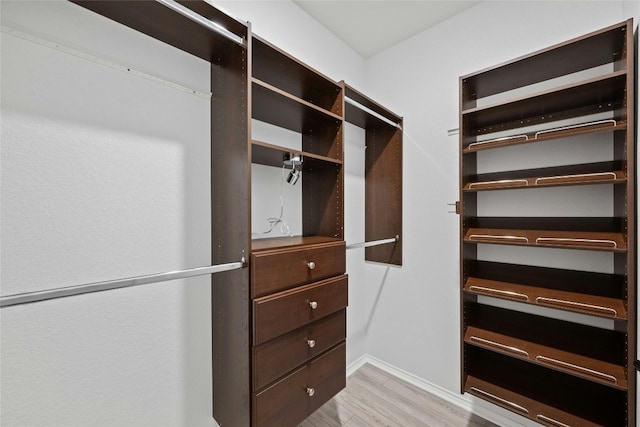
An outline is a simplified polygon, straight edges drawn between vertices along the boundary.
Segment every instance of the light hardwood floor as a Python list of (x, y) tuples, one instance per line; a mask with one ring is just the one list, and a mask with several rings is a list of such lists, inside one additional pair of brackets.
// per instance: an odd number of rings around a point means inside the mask
[(461, 409), (447, 402), (393, 376), (369, 364), (365, 364), (347, 379), (347, 387), (302, 423), (299, 427), (332, 427), (336, 426), (355, 427), (385, 426), (420, 427), (424, 426), (435, 427), (445, 426), (458, 427), (487, 427), (496, 425)]

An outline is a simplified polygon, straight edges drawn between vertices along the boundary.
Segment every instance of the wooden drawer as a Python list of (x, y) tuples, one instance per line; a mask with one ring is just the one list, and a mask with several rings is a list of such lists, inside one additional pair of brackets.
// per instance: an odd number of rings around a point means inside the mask
[(342, 309), (338, 312), (310, 324), (273, 340), (267, 342), (253, 349), (253, 390), (257, 391), (288, 372), (342, 341), (346, 338), (346, 310)]
[(255, 298), (295, 286), (343, 274), (346, 269), (345, 241), (338, 241), (297, 247), (255, 251), (251, 255), (251, 269), (252, 297)]
[(346, 386), (346, 347), (344, 342), (309, 362), (299, 369), (262, 391), (253, 395), (253, 415), (252, 426), (295, 426), (320, 407)]
[(348, 305), (348, 279), (346, 274), (338, 277), (284, 291), (254, 300), (253, 305), (253, 344), (256, 346), (281, 335), (294, 330), (342, 309)]

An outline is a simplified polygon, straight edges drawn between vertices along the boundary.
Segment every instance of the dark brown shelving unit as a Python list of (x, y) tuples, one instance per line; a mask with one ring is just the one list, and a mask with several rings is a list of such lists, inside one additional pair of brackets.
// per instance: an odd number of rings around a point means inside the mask
[[(636, 376), (633, 364), (636, 353), (635, 204), (635, 153), (633, 88), (634, 68), (632, 21), (625, 21), (494, 67), (460, 78), (460, 134), (461, 344), (462, 390), (547, 426), (636, 426)], [(573, 216), (481, 216), (481, 194), (509, 190), (500, 200), (506, 204), (513, 195), (549, 187), (561, 187), (570, 195), (573, 188), (586, 185), (610, 185), (612, 197), (605, 207), (613, 213), (607, 217)], [(609, 144), (611, 157), (602, 161), (511, 170), (479, 170), (484, 151), (493, 155), (517, 145), (530, 144), (546, 159), (554, 156), (554, 142), (570, 138), (577, 147), (586, 136), (595, 144)], [(611, 272), (604, 273), (538, 266), (542, 252), (531, 253), (520, 264), (480, 258), (480, 245), (503, 245), (529, 247), (545, 252), (550, 248), (611, 253)], [(612, 328), (585, 326), (574, 316), (611, 320)], [(492, 306), (498, 300), (503, 309)]]
[(264, 40), (254, 35), (252, 39), (252, 118), (301, 134), (301, 149), (292, 149), (278, 145), (277, 141), (250, 141), (251, 163), (282, 169), (284, 156), (301, 155), (303, 164), (290, 166), (302, 171), (302, 236), (252, 240), (251, 252), (251, 325), (252, 335), (251, 356), (251, 426), (273, 425), (292, 426), (300, 422), (346, 386), (346, 312), (348, 289), (344, 235), (343, 192), (343, 86), (316, 71)]
[(387, 109), (378, 103), (345, 83), (345, 120), (350, 123), (365, 130), (365, 242), (395, 238), (396, 242), (365, 248), (365, 260), (402, 266), (402, 156), (403, 118)]

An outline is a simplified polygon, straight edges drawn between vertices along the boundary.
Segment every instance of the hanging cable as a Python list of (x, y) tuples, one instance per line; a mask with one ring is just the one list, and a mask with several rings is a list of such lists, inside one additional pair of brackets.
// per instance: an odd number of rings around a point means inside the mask
[[(285, 178), (285, 164), (283, 164), (282, 169), (280, 187), (280, 192), (279, 196), (280, 200), (280, 214), (278, 218), (270, 217), (266, 219), (269, 224), (269, 229), (261, 233), (263, 234), (269, 234), (279, 223), (281, 233), (289, 236), (293, 236), (292, 235), (289, 225), (282, 219), (284, 211), (284, 206), (283, 189)], [(295, 171), (295, 165), (292, 165), (292, 170)]]

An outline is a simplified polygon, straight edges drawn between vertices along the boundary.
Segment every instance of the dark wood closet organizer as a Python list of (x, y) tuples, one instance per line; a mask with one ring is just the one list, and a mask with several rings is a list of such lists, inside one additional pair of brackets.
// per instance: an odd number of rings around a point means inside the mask
[(397, 237), (396, 243), (365, 248), (365, 260), (402, 266), (402, 246), (400, 239), (402, 232), (402, 134), (403, 118), (389, 110), (349, 85), (345, 84), (345, 120), (350, 123), (365, 130), (365, 242), (374, 241)]
[[(343, 137), (346, 91), (376, 113), (400, 125), (383, 125), (369, 113), (361, 114), (349, 107), (349, 116), (366, 129), (372, 157), (367, 157), (367, 238), (375, 239), (401, 235), (402, 152), (401, 118), (341, 82), (335, 82), (252, 33), (249, 24), (232, 18), (204, 1), (176, 2), (242, 38), (240, 43), (208, 29), (157, 1), (77, 1), (72, 2), (211, 63), (211, 120), (212, 264), (226, 263), (244, 257), (248, 268), (212, 275), (213, 417), (223, 426), (296, 425), (345, 387), (346, 365), (346, 309), (348, 301), (348, 279), (345, 273)], [(303, 155), (302, 173), (302, 236), (251, 240), (251, 163), (282, 168), (284, 155)], [(280, 146), (277, 141), (260, 141), (250, 139), (252, 118), (302, 134), (301, 151)], [(400, 265), (402, 242), (398, 241), (381, 250), (367, 248), (367, 259)]]
[[(461, 288), (462, 390), (547, 426), (636, 426), (636, 376), (634, 365), (636, 350), (635, 213), (634, 82), (633, 25), (630, 20), (522, 57), (507, 63), (460, 78)], [(611, 217), (550, 217), (488, 217), (479, 215), (479, 194), (486, 191), (531, 191), (536, 188), (562, 186), (570, 189), (586, 185), (612, 185)], [(548, 148), (547, 156), (553, 156), (553, 144), (570, 137), (579, 138), (587, 136), (611, 146), (611, 158), (602, 162), (517, 170), (478, 173), (478, 156), (486, 150), (504, 150), (519, 144), (537, 144)], [(478, 259), (479, 246), (487, 244), (609, 252), (612, 257), (612, 274), (537, 266), (491, 261)], [(540, 314), (526, 314), (524, 304), (608, 319), (615, 325), (612, 329), (590, 326)], [(498, 306), (486, 303), (487, 299), (515, 301)]]
[(296, 425), (346, 386), (346, 308), (348, 301), (348, 279), (346, 273), (343, 203), (343, 125), (344, 91), (343, 87), (257, 36), (252, 35), (252, 118), (301, 134), (302, 150), (294, 150), (278, 146), (276, 141), (251, 141), (251, 162), (282, 169), (284, 155), (301, 154), (304, 162), (295, 167), (302, 170), (302, 236), (253, 240), (251, 245), (252, 355), (252, 425)]

